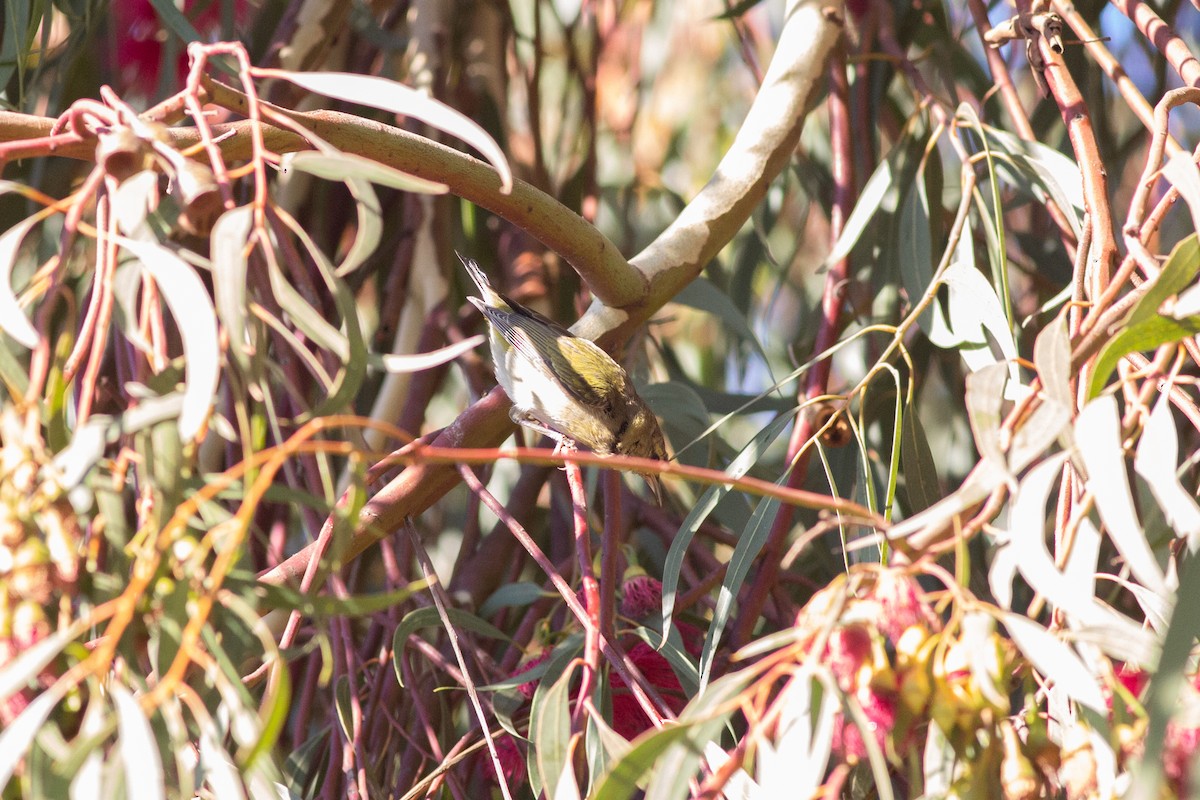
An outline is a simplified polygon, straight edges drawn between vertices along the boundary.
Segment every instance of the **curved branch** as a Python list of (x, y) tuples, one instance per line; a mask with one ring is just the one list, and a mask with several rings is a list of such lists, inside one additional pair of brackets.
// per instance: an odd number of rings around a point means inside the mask
[(762, 199), (772, 181), (785, 168), (799, 140), (804, 121), (823, 79), (830, 54), (839, 40), (844, 25), (842, 0), (791, 0), (773, 58), (747, 117), (712, 178), (666, 230), (629, 262), (649, 281), (649, 293), (636, 305), (613, 310), (597, 299), (573, 328), (577, 335), (620, 342), (697, 276), (739, 230)]

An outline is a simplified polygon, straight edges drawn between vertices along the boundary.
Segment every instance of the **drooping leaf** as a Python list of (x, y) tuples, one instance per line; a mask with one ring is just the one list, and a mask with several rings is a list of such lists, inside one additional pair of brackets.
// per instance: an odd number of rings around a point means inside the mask
[(165, 800), (163, 767), (153, 731), (143, 710), (129, 690), (118, 681), (113, 681), (109, 688), (115, 707), (119, 732), (117, 744), (125, 772), (127, 796), (133, 800)]
[(1160, 595), (1166, 592), (1165, 575), (1148, 543), (1135, 508), (1129, 486), (1121, 443), (1120, 421), (1115, 400), (1112, 396), (1104, 396), (1089, 402), (1080, 413), (1075, 424), (1076, 443), (1086, 472), (1087, 483), (1111, 539), (1125, 560), (1134, 576), (1143, 587)]
[(183, 344), (185, 377), (183, 404), (179, 419), (179, 435), (185, 442), (193, 439), (204, 424), (215, 397), (220, 371), (220, 352), (218, 344), (216, 315), (206, 288), (192, 267), (171, 251), (159, 244), (125, 239), (121, 245), (136, 256), (158, 285), (163, 297), (176, 320)]
[[(404, 685), (401, 663), (406, 650), (409, 637), (419, 630), (426, 628), (442, 628), (442, 621), (437, 609), (433, 607), (424, 607), (407, 613), (397, 627), (393, 635), (393, 663), (400, 686)], [(445, 612), (457, 630), (471, 631), (480, 635), (505, 641), (512, 641), (508, 635), (488, 622), (463, 609), (448, 607)]]
[(249, 364), (246, 340), (247, 332), (247, 244), (253, 221), (253, 207), (243, 206), (223, 213), (214, 224), (210, 238), (215, 307), (218, 317), (229, 336), (229, 354), (245, 370)]
[(1200, 506), (1180, 482), (1177, 474), (1178, 458), (1178, 434), (1169, 406), (1169, 396), (1164, 392), (1158, 399), (1145, 423), (1134, 463), (1135, 470), (1144, 478), (1162, 509), (1166, 519), (1178, 536), (1188, 540), (1190, 550), (1195, 553), (1200, 545)]
[(1162, 174), (1178, 190), (1188, 207), (1194, 230), (1200, 233), (1200, 171), (1190, 153), (1183, 150), (1171, 156), (1163, 167)]
[[(700, 525), (721, 499), (733, 489), (731, 483), (721, 486), (712, 486), (704, 493), (682, 523), (672, 542), (664, 563), (663, 582), (663, 633), (665, 638), (671, 627), (671, 622), (682, 566), (691, 542)], [(744, 476), (762, 456), (767, 447), (786, 427), (792, 420), (786, 415), (781, 415), (757, 433), (725, 471), (732, 481)]]
[(571, 734), (571, 685), (575, 670), (568, 667), (547, 690), (535, 693), (530, 725), (531, 756), (535, 763), (547, 798), (578, 797), (578, 783), (569, 757)]
[(827, 690), (811, 667), (802, 667), (791, 679), (776, 701), (781, 710), (775, 744), (769, 755), (764, 751), (758, 758), (759, 781), (768, 798), (792, 795), (809, 796), (818, 790), (824, 777), (832, 747), (835, 721), (838, 710), (835, 693)]
[(1159, 310), (1168, 299), (1190, 284), (1200, 270), (1200, 235), (1193, 234), (1181, 242), (1174, 248), (1153, 284), (1135, 304), (1119, 325), (1119, 330), (1101, 350), (1096, 357), (1089, 389), (1089, 398), (1098, 397), (1119, 361), (1130, 353), (1150, 350), (1165, 344), (1178, 341), (1200, 332), (1200, 318), (1192, 317), (1177, 319), (1160, 315)]
[(345, 101), (376, 108), (403, 116), (416, 118), (473, 146), (493, 165), (500, 177), (502, 193), (511, 191), (513, 179), (511, 169), (502, 149), (480, 125), (460, 112), (423, 93), (402, 84), (380, 77), (351, 73), (329, 72), (295, 72), (280, 70), (263, 71), (273, 77), (279, 77), (311, 91)]
[(40, 341), (40, 335), (30, 322), (20, 305), (12, 286), (12, 272), (17, 260), (17, 255), (21, 244), (27, 234), (41, 219), (39, 215), (34, 215), (13, 226), (0, 236), (0, 328), (18, 343), (29, 349), (35, 348)]
[(905, 487), (910, 507), (905, 511), (909, 516), (929, 508), (942, 496), (936, 464), (925, 431), (915, 407), (910, 405), (903, 417), (901, 431), (901, 457)]
[[(712, 619), (707, 627), (699, 665), (700, 689), (702, 693), (708, 682), (720, 640), (732, 610), (734, 601), (740, 592), (745, 578), (749, 573), (764, 545), (780, 502), (773, 498), (764, 498), (758, 503), (746, 529), (739, 538), (728, 564), (717, 599)], [(777, 482), (782, 486), (786, 481), (786, 474)]]
[(1071, 699), (1100, 714), (1107, 713), (1104, 695), (1096, 678), (1089, 672), (1081, 659), (1067, 644), (1038, 624), (1019, 614), (1006, 613), (1000, 618), (1017, 646), (1038, 671), (1068, 694)]

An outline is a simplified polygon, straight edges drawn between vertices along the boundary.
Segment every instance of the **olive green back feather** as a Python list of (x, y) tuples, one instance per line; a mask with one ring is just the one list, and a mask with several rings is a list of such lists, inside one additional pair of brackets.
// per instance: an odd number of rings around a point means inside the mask
[[(530, 362), (558, 380), (576, 400), (587, 406), (607, 411), (624, 404), (626, 388), (625, 373), (608, 354), (589, 340), (576, 336), (557, 323), (529, 309), (509, 303), (501, 294), (507, 308), (499, 308), (476, 302), (489, 321), (508, 343)], [(621, 378), (617, 381), (610, 381), (606, 390), (597, 389), (595, 375), (602, 374), (613, 376), (615, 370)]]

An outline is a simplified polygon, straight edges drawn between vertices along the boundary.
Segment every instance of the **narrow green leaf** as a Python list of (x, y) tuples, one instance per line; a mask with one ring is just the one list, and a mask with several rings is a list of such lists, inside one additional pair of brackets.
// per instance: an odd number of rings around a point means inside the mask
[(879, 210), (888, 194), (894, 190), (907, 170), (906, 165), (913, 157), (914, 151), (924, 150), (924, 139), (914, 139), (906, 128), (904, 134), (874, 171), (859, 194), (856, 204), (845, 224), (842, 231), (822, 265), (822, 271), (849, 255)]
[(1089, 389), (1089, 397), (1093, 398), (1099, 395), (1119, 361), (1130, 353), (1150, 350), (1167, 343), (1178, 341), (1200, 332), (1200, 319), (1191, 317), (1179, 320), (1161, 316), (1158, 311), (1166, 301), (1191, 283), (1200, 269), (1200, 236), (1193, 234), (1178, 244), (1171, 253), (1154, 283), (1136, 303), (1121, 324), (1119, 330), (1098, 354)]
[(500, 587), (488, 597), (480, 607), (479, 616), (483, 618), (487, 618), (504, 608), (528, 606), (547, 595), (540, 584), (524, 581), (506, 584)]
[(179, 7), (171, 0), (149, 0), (163, 25), (185, 43), (204, 41), (203, 37)]
[[(409, 637), (419, 630), (432, 627), (441, 629), (443, 623), (436, 607), (424, 607), (410, 612), (404, 616), (393, 634), (393, 663), (400, 685), (404, 686), (401, 664)], [(463, 609), (447, 608), (446, 612), (456, 629), (470, 631), (491, 638), (512, 642), (508, 635), (493, 625)]]
[(658, 758), (672, 746), (686, 742), (691, 733), (690, 726), (673, 725), (660, 730), (654, 730), (638, 738), (626, 756), (618, 760), (612, 768), (602, 779), (593, 795), (594, 800), (629, 800), (638, 790), (638, 785), (653, 768)]
[[(933, 276), (933, 250), (930, 226), (930, 211), (923, 163), (918, 169), (914, 181), (905, 196), (899, 215), (900, 257), (900, 269), (902, 281), (910, 299), (921, 298), (928, 288)], [(945, 316), (939, 300), (935, 299), (920, 317), (919, 326), (931, 338), (937, 335), (940, 323)]]
[(337, 679), (334, 689), (334, 698), (337, 717), (346, 741), (355, 741), (353, 730), (353, 710), (350, 684), (347, 676), (343, 675)]
[[(682, 523), (672, 542), (664, 563), (663, 584), (663, 636), (669, 634), (681, 569), (690, 544), (700, 525), (718, 504), (732, 489), (732, 483), (720, 486), (712, 486), (707, 489)], [(741, 478), (754, 466), (770, 444), (793, 421), (790, 415), (780, 415), (764, 428), (748, 443), (725, 471), (733, 481)]]
[[(700, 692), (703, 692), (708, 682), (722, 633), (728, 621), (734, 602), (742, 587), (743, 582), (766, 542), (771, 525), (780, 504), (779, 500), (763, 498), (759, 502), (747, 527), (738, 540), (727, 567), (713, 612), (713, 616), (707, 629), (699, 663)], [(786, 473), (776, 484), (783, 485), (786, 481)]]
[(754, 333), (744, 315), (734, 304), (731, 298), (701, 274), (674, 296), (676, 302), (711, 314), (723, 323), (723, 329), (731, 332), (753, 347), (756, 352), (769, 367), (769, 362), (762, 344)]
[[(558, 798), (565, 782), (577, 787), (577, 781), (569, 758), (571, 733), (571, 683), (576, 670), (569, 666), (547, 690), (536, 692), (531, 712), (530, 732), (531, 756), (536, 766), (546, 798)], [(573, 793), (568, 790), (564, 796), (570, 797)]]
[(942, 495), (936, 464), (916, 408), (910, 405), (903, 417), (901, 432), (901, 456), (905, 486), (910, 506), (906, 511), (906, 515), (910, 516), (932, 506)]

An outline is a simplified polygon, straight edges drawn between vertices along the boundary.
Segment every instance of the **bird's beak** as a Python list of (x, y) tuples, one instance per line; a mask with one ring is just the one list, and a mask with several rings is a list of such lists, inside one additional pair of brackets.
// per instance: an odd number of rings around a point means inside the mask
[(658, 476), (653, 474), (645, 474), (643, 477), (656, 505), (662, 506), (662, 483)]

